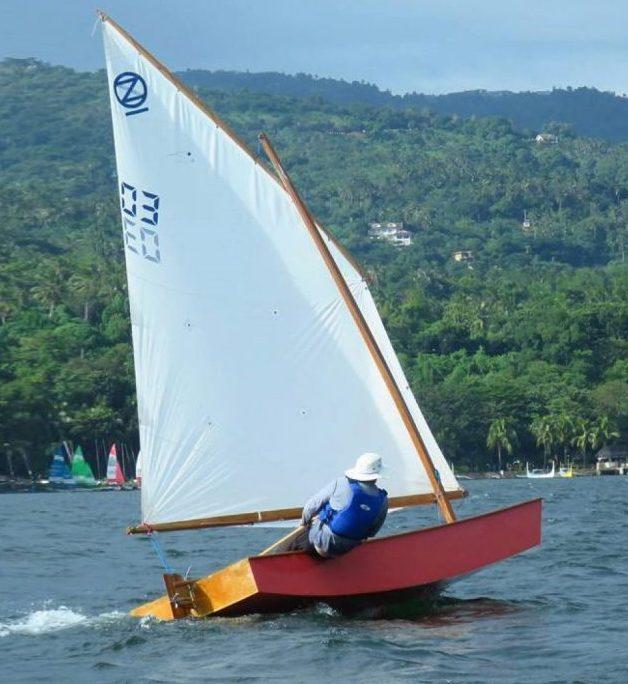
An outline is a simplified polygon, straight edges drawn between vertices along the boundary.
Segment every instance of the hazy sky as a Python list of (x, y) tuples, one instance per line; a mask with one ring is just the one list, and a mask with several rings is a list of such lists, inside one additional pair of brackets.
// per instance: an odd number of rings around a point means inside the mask
[[(555, 86), (593, 85), (601, 89), (628, 92), (628, 2), (621, 0), (271, 0), (103, 0), (100, 6), (172, 69), (198, 68), (261, 71), (303, 72), (351, 80), (365, 80), (394, 91), (445, 92), (473, 89), (545, 90)], [(92, 36), (96, 4), (85, 0), (0, 0), (0, 57), (33, 57), (82, 69), (102, 68), (104, 62), (99, 30)]]

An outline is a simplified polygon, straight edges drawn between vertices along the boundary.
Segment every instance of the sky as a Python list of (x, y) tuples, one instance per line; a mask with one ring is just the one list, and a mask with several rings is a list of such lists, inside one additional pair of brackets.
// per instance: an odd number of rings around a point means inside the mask
[[(628, 92), (628, 3), (621, 0), (306, 0), (102, 0), (99, 6), (171, 69), (195, 68), (303, 73), (349, 80), (364, 80), (396, 93), (413, 92), (440, 93), (476, 89), (499, 90), (546, 90), (556, 87), (587, 85), (620, 93)], [(0, 57), (32, 57), (84, 71), (105, 67), (99, 30), (94, 31), (96, 3), (86, 0), (0, 0)]]

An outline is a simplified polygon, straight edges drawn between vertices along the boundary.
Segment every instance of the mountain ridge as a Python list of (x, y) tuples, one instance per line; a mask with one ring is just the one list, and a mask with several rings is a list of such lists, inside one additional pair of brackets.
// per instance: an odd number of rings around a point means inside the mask
[(216, 71), (189, 69), (177, 73), (188, 85), (232, 92), (247, 91), (302, 98), (320, 97), (336, 104), (360, 104), (379, 107), (429, 109), (441, 114), (462, 116), (503, 117), (510, 119), (518, 128), (538, 132), (558, 123), (571, 125), (577, 134), (589, 137), (597, 137), (612, 141), (628, 140), (628, 97), (587, 87), (556, 88), (550, 91), (503, 91), (473, 90), (434, 95), (414, 92), (401, 95), (395, 95), (370, 83), (314, 76), (301, 73), (291, 75), (278, 72), (241, 72), (221, 70)]

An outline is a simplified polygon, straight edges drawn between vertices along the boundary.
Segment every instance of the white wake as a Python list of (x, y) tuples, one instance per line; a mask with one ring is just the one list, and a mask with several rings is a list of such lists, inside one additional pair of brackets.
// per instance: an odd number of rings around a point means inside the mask
[(105, 624), (110, 621), (119, 619), (125, 615), (119, 612), (104, 613), (94, 617), (89, 617), (79, 612), (74, 611), (64, 605), (56, 608), (37, 610), (9, 621), (0, 622), (0, 638), (16, 634), (35, 636), (68, 629), (79, 625), (92, 626)]

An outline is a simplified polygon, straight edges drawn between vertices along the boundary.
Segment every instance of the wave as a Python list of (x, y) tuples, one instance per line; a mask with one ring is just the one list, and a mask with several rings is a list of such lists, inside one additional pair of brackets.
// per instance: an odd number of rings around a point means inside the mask
[(44, 609), (34, 611), (9, 621), (0, 622), (0, 638), (12, 635), (28, 635), (35, 636), (63, 630), (75, 627), (79, 625), (88, 626), (98, 626), (124, 617), (125, 613), (115, 612), (104, 613), (97, 616), (88, 616), (64, 606), (60, 606), (56, 608)]

